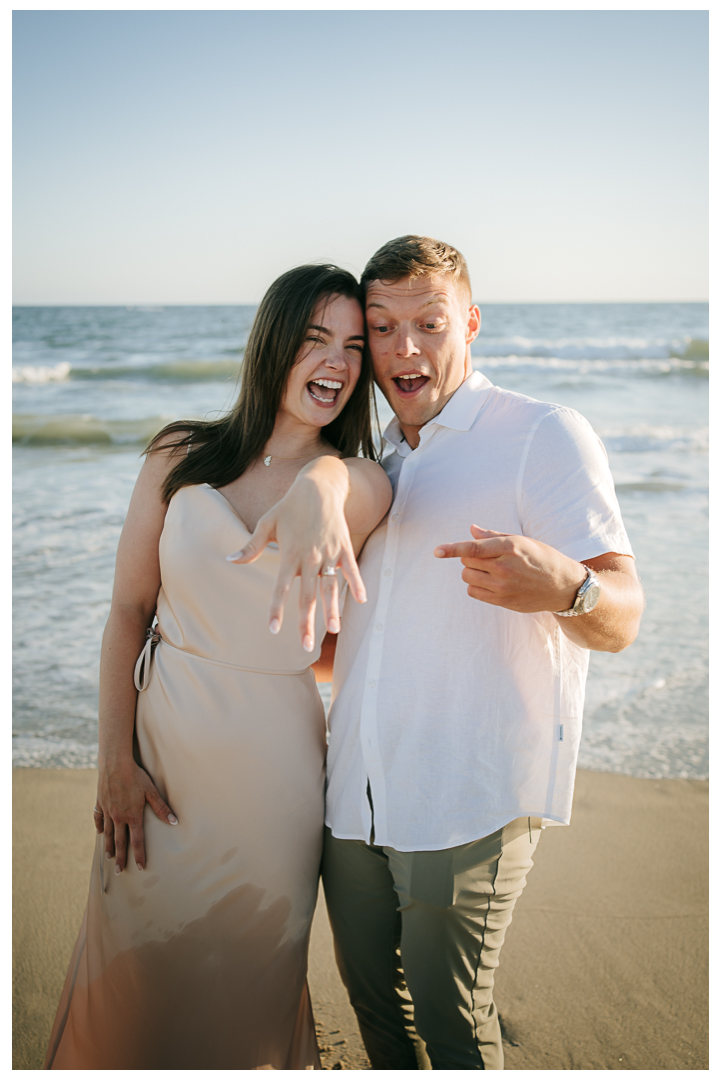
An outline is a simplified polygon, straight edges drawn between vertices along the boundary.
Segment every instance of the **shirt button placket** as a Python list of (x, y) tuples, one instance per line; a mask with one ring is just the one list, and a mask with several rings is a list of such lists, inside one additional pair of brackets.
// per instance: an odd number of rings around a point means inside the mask
[(361, 720), (362, 743), (367, 776), (374, 794), (374, 815), (376, 835), (384, 833), (386, 828), (386, 813), (384, 779), (379, 747), (377, 706), (378, 702), (378, 683), (389, 604), (399, 541), (399, 528), (414, 470), (406, 469), (406, 464), (415, 464), (414, 460), (405, 462), (398, 481), (394, 509), (388, 520), (382, 574), (379, 585), (376, 621), (370, 643), (366, 679), (366, 688), (363, 697)]

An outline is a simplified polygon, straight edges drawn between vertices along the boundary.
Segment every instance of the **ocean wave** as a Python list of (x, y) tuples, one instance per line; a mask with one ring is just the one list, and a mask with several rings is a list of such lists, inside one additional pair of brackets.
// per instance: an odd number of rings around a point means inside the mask
[(661, 376), (673, 374), (684, 374), (694, 376), (707, 377), (709, 373), (709, 360), (696, 360), (681, 358), (656, 359), (647, 357), (635, 359), (568, 359), (556, 356), (539, 357), (511, 355), (505, 356), (492, 355), (479, 358), (474, 356), (474, 367), (483, 371), (496, 370), (512, 370), (519, 373), (535, 373), (539, 371), (549, 371), (588, 375), (611, 374), (649, 376)]
[(639, 425), (628, 428), (612, 427), (600, 429), (597, 433), (608, 450), (617, 453), (632, 453), (654, 451), (707, 452), (709, 447), (709, 431), (707, 427), (692, 429), (662, 425)]
[(499, 338), (478, 338), (472, 345), (473, 356), (499, 358), (529, 358), (563, 360), (598, 360), (613, 361), (682, 359), (694, 363), (707, 361), (709, 357), (709, 341), (702, 339), (687, 338), (674, 340), (638, 338), (571, 338), (552, 340), (515, 336)]
[(61, 362), (53, 366), (18, 366), (12, 368), (12, 383), (25, 383), (40, 384), (50, 382), (63, 381), (69, 377), (72, 365), (68, 362)]
[(143, 445), (174, 418), (168, 417), (154, 417), (135, 420), (114, 420), (100, 419), (90, 415), (68, 415), (52, 416), (36, 414), (13, 415), (12, 443), (31, 446), (59, 446), (102, 445), (108, 446)]
[(240, 366), (237, 360), (190, 360), (141, 365), (73, 366), (66, 361), (53, 366), (19, 366), (13, 368), (12, 382), (38, 384), (69, 380), (122, 380), (130, 382), (140, 380), (180, 382), (211, 382), (232, 380), (238, 377)]
[[(706, 377), (709, 371), (709, 342), (701, 339), (672, 342), (654, 342), (643, 339), (589, 339), (542, 341), (519, 337), (475, 341), (473, 348), (474, 366), (485, 370), (510, 369), (519, 373), (545, 370), (581, 374), (671, 375), (678, 374)], [(69, 380), (100, 381), (214, 382), (235, 380), (241, 371), (239, 358), (207, 360), (193, 359), (151, 363), (78, 365), (64, 361), (54, 365), (17, 365), (12, 370), (12, 383), (47, 384)]]
[(86, 744), (76, 739), (68, 738), (55, 738), (44, 735), (13, 735), (12, 768), (88, 769), (97, 767), (97, 742)]

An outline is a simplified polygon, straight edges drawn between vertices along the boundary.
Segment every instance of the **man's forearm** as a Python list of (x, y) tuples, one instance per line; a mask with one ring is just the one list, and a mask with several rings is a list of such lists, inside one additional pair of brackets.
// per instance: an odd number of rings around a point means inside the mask
[[(596, 606), (591, 612), (576, 616), (555, 616), (566, 636), (576, 644), (594, 651), (619, 652), (631, 644), (637, 635), (644, 604), (642, 588), (635, 572), (625, 565), (615, 568), (607, 567), (608, 555), (595, 560), (588, 560), (585, 564), (595, 571), (600, 585), (600, 597)], [(627, 557), (610, 556), (615, 561), (621, 558), (624, 564), (633, 562)]]
[(462, 578), (472, 599), (527, 614), (544, 611), (553, 613), (570, 609), (585, 578), (585, 566), (592, 568), (599, 577), (601, 589), (600, 598), (594, 610), (578, 616), (556, 616), (564, 632), (573, 642), (591, 650), (616, 652), (623, 649), (635, 640), (643, 608), (643, 594), (631, 556), (610, 552), (581, 563), (546, 544), (525, 536), (504, 534), (471, 526), (474, 541), (440, 545), (434, 552), (438, 558), (459, 558), (463, 565)]

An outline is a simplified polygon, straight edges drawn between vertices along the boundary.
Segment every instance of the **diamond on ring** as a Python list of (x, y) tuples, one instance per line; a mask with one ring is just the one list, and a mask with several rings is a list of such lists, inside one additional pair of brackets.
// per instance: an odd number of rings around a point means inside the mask
[(337, 577), (337, 568), (333, 566), (326, 566), (322, 571), (321, 576), (333, 577)]

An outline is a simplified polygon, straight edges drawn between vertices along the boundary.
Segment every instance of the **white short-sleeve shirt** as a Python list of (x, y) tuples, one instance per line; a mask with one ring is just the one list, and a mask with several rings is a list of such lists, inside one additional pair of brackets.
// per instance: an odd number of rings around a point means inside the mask
[(533, 537), (580, 561), (609, 552), (633, 555), (620, 515), (604, 448), (587, 421), (578, 412), (500, 389), (477, 371), (467, 378), (440, 413), (421, 430), (419, 447), (411, 451), (395, 419), (388, 427), (383, 462), (396, 492), (387, 518), (368, 539), (359, 564), (370, 598), (365, 605), (346, 599), (335, 662), (328, 756), (327, 823), (336, 837), (369, 841), (403, 851), (436, 850), (463, 844), (492, 833), (520, 815), (536, 816), (557, 824), (569, 823), (589, 652), (569, 641), (551, 613), (522, 614), (469, 598), (458, 559), (440, 560), (432, 555), (437, 544), (471, 539), (469, 525)]

